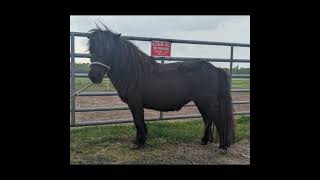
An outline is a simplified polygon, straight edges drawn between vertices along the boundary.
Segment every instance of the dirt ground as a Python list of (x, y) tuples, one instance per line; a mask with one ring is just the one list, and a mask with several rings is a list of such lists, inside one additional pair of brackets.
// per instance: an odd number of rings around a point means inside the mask
[(205, 146), (200, 145), (196, 143), (190, 144), (181, 144), (172, 146), (167, 148), (171, 150), (166, 150), (162, 153), (162, 157), (161, 161), (157, 162), (153, 161), (152, 163), (167, 164), (186, 164), (190, 165), (192, 164), (197, 165), (206, 164), (210, 165), (229, 164), (239, 164), (250, 165), (250, 141), (246, 139), (235, 144), (230, 148), (228, 150), (227, 154), (221, 154), (218, 150), (218, 144), (209, 144)]
[[(76, 108), (85, 108), (102, 107), (125, 106), (127, 105), (122, 102), (118, 96), (93, 96), (89, 97), (83, 96), (77, 96), (76, 99)], [(116, 119), (131, 119), (132, 116), (129, 110), (116, 110), (118, 111), (98, 112), (76, 112), (76, 122), (90, 121), (94, 120), (95, 121), (101, 120)], [(200, 114), (196, 106), (191, 107), (183, 107), (180, 111), (168, 112), (164, 112), (163, 115), (166, 116), (177, 115)], [(233, 101), (250, 101), (250, 93), (246, 92), (238, 92), (232, 94)], [(234, 105), (235, 112), (244, 111), (250, 111), (250, 104), (240, 104), (238, 105)], [(145, 109), (145, 117), (159, 117), (159, 111), (149, 110)], [(194, 104), (191, 101), (190, 104)]]
[(218, 150), (218, 144), (200, 145), (198, 141), (190, 143), (182, 143), (174, 144), (164, 143), (159, 147), (155, 148), (149, 145), (140, 150), (128, 150), (128, 142), (119, 142), (106, 145), (102, 145), (86, 150), (77, 150), (77, 152), (72, 152), (70, 162), (72, 164), (110, 164), (133, 165), (137, 164), (150, 165), (250, 165), (250, 142), (248, 139), (244, 139), (229, 148), (227, 154), (223, 154)]

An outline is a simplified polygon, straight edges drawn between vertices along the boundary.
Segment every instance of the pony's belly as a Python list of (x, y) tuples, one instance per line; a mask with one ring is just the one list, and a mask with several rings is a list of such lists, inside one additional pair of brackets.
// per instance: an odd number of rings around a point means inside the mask
[(184, 105), (150, 105), (152, 106), (148, 105), (145, 105), (144, 108), (149, 109), (160, 111), (177, 111), (181, 109)]
[(150, 109), (156, 110), (159, 111), (177, 111), (181, 109), (184, 105), (191, 101), (190, 99), (180, 99), (170, 98), (172, 99), (164, 98), (150, 98), (152, 99), (145, 100), (144, 105), (145, 108)]
[(190, 94), (188, 88), (185, 87), (184, 84), (177, 84), (176, 81), (171, 80), (173, 79), (159, 79), (150, 82), (147, 84), (149, 85), (144, 88), (144, 92), (142, 93), (143, 103), (145, 108), (150, 109), (161, 111), (176, 111), (181, 109), (186, 103), (190, 102), (191, 99)]

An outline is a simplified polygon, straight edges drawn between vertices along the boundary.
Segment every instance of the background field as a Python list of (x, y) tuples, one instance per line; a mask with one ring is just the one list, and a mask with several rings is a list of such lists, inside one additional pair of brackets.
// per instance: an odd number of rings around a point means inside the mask
[[(102, 84), (97, 85), (93, 85), (85, 91), (91, 91), (95, 92), (104, 91), (116, 91), (110, 82), (110, 81), (105, 78)], [(233, 79), (232, 86), (234, 88), (250, 88), (250, 79)], [(89, 65), (88, 63), (85, 63), (81, 64), (75, 64), (75, 72), (78, 73), (88, 73), (89, 71)], [(90, 80), (87, 78), (76, 78), (76, 85), (75, 83), (76, 90), (78, 90), (90, 83)], [(236, 65), (233, 69), (233, 74), (250, 74), (250, 68), (245, 68), (237, 66)], [(222, 68), (227, 72), (229, 72), (229, 69), (225, 68)]]

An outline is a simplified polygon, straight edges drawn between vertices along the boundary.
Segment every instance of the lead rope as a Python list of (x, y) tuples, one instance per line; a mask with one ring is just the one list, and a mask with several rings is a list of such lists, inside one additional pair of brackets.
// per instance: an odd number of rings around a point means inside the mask
[[(94, 83), (92, 81), (90, 84), (76, 92), (70, 95), (70, 98), (74, 96), (75, 96), (79, 95), (77, 94), (83, 91), (89, 87)], [(104, 64), (99, 62), (92, 62), (89, 66), (89, 67), (94, 64), (102, 66), (108, 69), (109, 71), (111, 69), (110, 66)]]
[(70, 95), (70, 98), (74, 96), (75, 96), (79, 95), (77, 94), (83, 91), (89, 87), (94, 83), (92, 81), (90, 84), (76, 92)]

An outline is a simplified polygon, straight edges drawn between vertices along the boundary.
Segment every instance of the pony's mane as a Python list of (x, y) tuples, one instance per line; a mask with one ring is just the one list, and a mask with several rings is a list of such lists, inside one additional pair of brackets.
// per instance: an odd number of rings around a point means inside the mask
[[(111, 75), (114, 80), (114, 84), (119, 93), (123, 92), (124, 93), (131, 87), (138, 84), (140, 78), (148, 78), (152, 72), (157, 68), (154, 67), (158, 64), (153, 57), (146, 54), (142, 51), (135, 45), (128, 40), (124, 38), (119, 34), (115, 33), (105, 26), (104, 30), (98, 27), (89, 31), (89, 40), (88, 44), (89, 48), (94, 46), (95, 50), (99, 52), (103, 52), (105, 59), (112, 59), (111, 66)], [(94, 33), (96, 38), (92, 38)]]
[[(99, 40), (101, 44), (101, 41), (105, 41), (104, 45), (111, 45), (106, 48), (110, 49), (112, 48), (111, 44), (106, 44), (109, 42), (113, 40), (119, 40), (118, 43), (119, 46), (122, 50), (126, 50), (127, 51), (129, 56), (132, 57), (136, 56), (137, 58), (133, 59), (136, 60), (141, 61), (145, 59), (146, 58), (148, 58), (150, 61), (155, 62), (154, 58), (148, 55), (138, 48), (138, 47), (128, 40), (122, 37), (121, 38), (121, 33), (119, 34), (114, 32), (104, 25), (104, 29), (100, 28), (97, 24), (97, 28), (96, 28), (89, 30), (88, 34), (94, 34), (95, 33), (99, 35)], [(89, 41), (88, 43), (88, 47), (90, 47), (93, 41)], [(89, 35), (89, 39), (90, 39), (90, 35)], [(101, 48), (105, 48), (107, 47), (103, 47)]]

